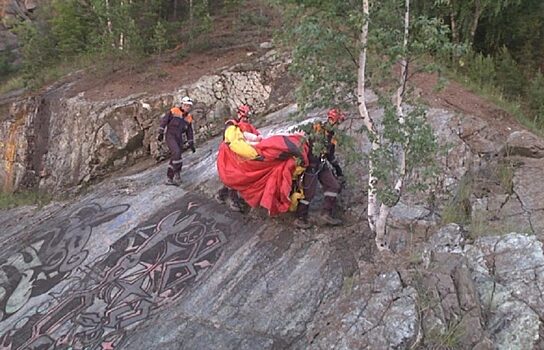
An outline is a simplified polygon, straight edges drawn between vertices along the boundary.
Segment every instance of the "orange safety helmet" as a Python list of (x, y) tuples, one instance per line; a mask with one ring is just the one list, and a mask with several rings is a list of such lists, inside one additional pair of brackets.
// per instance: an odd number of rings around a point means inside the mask
[(246, 104), (240, 105), (237, 110), (237, 115), (238, 119), (244, 118), (244, 117), (248, 118), (251, 112), (251, 109), (249, 105)]
[(334, 109), (330, 109), (327, 113), (327, 117), (331, 124), (335, 124), (335, 123), (344, 121), (345, 119), (345, 115), (338, 109), (332, 108)]

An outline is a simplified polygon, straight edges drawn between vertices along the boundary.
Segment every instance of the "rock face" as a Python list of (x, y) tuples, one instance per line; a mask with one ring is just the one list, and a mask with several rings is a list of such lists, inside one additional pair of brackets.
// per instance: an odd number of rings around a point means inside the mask
[(419, 331), (416, 289), (404, 284), (394, 267), (378, 273), (370, 264), (359, 266), (356, 255), (364, 247), (359, 230), (310, 231), (294, 233), (290, 226), (258, 216), (245, 217), (237, 213), (230, 213), (202, 195), (192, 193), (196, 187), (211, 193), (218, 185), (213, 165), (218, 138), (201, 145), (207, 157), (192, 153), (187, 159), (189, 166), (183, 175), (193, 180), (173, 192), (159, 184), (167, 164), (132, 176), (109, 180), (95, 187), (91, 193), (70, 203), (53, 204), (37, 212), (23, 208), (0, 212), (0, 222), (4, 227), (0, 252), (1, 270), (0, 285), (5, 292), (0, 296), (0, 340), (7, 349), (70, 347), (109, 347), (115, 349), (207, 349), (302, 349), (330, 347), (346, 349), (394, 347), (406, 349), (417, 342)]
[[(210, 199), (219, 186), (215, 168), (216, 152), (225, 117), (245, 99), (264, 115), (264, 133), (284, 132), (291, 124), (289, 114), (297, 109), (293, 104), (281, 109), (281, 87), (273, 77), (283, 71), (273, 49), (260, 60), (269, 70), (237, 65), (170, 93), (158, 95), (135, 95), (113, 101), (92, 102), (83, 95), (70, 96), (68, 83), (53, 86), (39, 96), (29, 97), (4, 107), (0, 129), (0, 178), (5, 189), (34, 187), (60, 192), (121, 168), (146, 155), (161, 156), (161, 148), (155, 141), (159, 117), (185, 94), (194, 98), (198, 153), (186, 155), (183, 176), (188, 179), (180, 189), (161, 186), (167, 164), (91, 186), (89, 193), (66, 202), (56, 202), (42, 209), (25, 207), (0, 212), (0, 344), (7, 349), (285, 349), (544, 349), (544, 255), (542, 245), (544, 234), (544, 186), (539, 180), (544, 171), (542, 140), (526, 131), (516, 130), (501, 135), (485, 120), (440, 109), (429, 109), (428, 118), (444, 151), (437, 156), (442, 174), (431, 184), (432, 192), (406, 196), (390, 211), (389, 232), (394, 254), (376, 252), (364, 213), (364, 180), (358, 179), (343, 192), (343, 228), (315, 227), (309, 230), (294, 230), (287, 215), (272, 220), (255, 209), (244, 215), (230, 212)], [(383, 112), (371, 106), (370, 113), (377, 116)], [(369, 149), (362, 137), (362, 149)]]
[[(346, 226), (338, 228), (316, 227), (309, 230), (293, 230), (289, 216), (271, 219), (255, 210), (245, 214), (233, 213), (210, 199), (219, 185), (214, 165), (219, 137), (200, 143), (197, 153), (188, 155), (183, 176), (189, 179), (179, 189), (160, 185), (167, 164), (118, 178), (112, 178), (92, 187), (89, 193), (68, 202), (53, 203), (42, 209), (25, 207), (0, 212), (0, 291), (0, 343), (9, 350), (33, 348), (188, 349), (490, 349), (542, 349), (544, 268), (544, 255), (539, 236), (513, 232), (499, 235), (484, 230), (474, 239), (473, 232), (453, 223), (425, 231), (429, 238), (420, 244), (409, 242), (394, 256), (378, 254), (363, 217), (345, 217)], [(431, 210), (404, 204), (392, 211), (398, 227), (432, 221)], [(273, 129), (263, 128), (263, 132), (286, 130), (292, 105), (273, 114)], [(354, 207), (359, 198), (345, 204)], [(486, 208), (496, 207), (490, 200)], [(521, 208), (533, 206), (530, 201)]]
[(509, 135), (506, 146), (506, 150), (509, 155), (516, 156), (520, 156), (534, 158), (544, 158), (544, 142), (535, 135), (527, 131), (515, 131)]
[[(56, 192), (84, 183), (112, 171), (125, 167), (144, 155), (161, 156), (160, 146), (156, 141), (159, 118), (185, 95), (189, 95), (197, 102), (193, 110), (197, 140), (197, 145), (208, 138), (219, 134), (223, 129), (224, 122), (238, 105), (247, 101), (259, 114), (272, 107), (270, 97), (272, 88), (268, 83), (270, 75), (249, 67), (236, 66), (211, 76), (206, 76), (189, 86), (182, 86), (175, 92), (153, 96), (141, 94), (118, 100), (95, 102), (87, 100), (84, 93), (71, 97), (68, 92), (69, 84), (60, 84), (52, 87), (41, 96), (27, 98), (13, 103), (2, 117), (0, 125), (0, 139), (4, 141), (0, 145), (0, 180), (5, 191), (20, 188), (36, 188)], [(263, 64), (280, 73), (281, 60), (271, 60), (269, 55), (263, 58)]]
[(443, 345), (446, 335), (452, 338), (459, 348), (498, 349), (538, 349), (542, 345), (540, 333), (544, 299), (541, 292), (544, 279), (542, 243), (534, 236), (529, 236), (525, 234), (511, 233), (504, 236), (487, 236), (479, 238), (471, 244), (465, 244), (462, 231), (455, 225), (445, 226), (430, 242), (429, 253), (429, 267), (423, 274), (423, 290), (431, 305), (423, 314), (423, 326), (427, 337), (424, 342), (428, 345)]
[(473, 116), (458, 115), (450, 111), (439, 109), (429, 109), (428, 120), (435, 131), (439, 145), (445, 150), (437, 157), (440, 167), (440, 176), (433, 180), (430, 185), (431, 191), (414, 196), (408, 193), (392, 211), (390, 220), (391, 246), (397, 251), (407, 248), (407, 243), (414, 235), (427, 238), (436, 231), (441, 222), (456, 222), (464, 225), (472, 238), (492, 234), (506, 234), (512, 232), (527, 232), (542, 237), (544, 226), (544, 186), (535, 180), (544, 172), (542, 153), (544, 142), (535, 135), (525, 130), (512, 130), (509, 135), (500, 134), (485, 121)]
[(0, 57), (4, 57), (15, 65), (19, 63), (19, 44), (16, 35), (9, 31), (13, 25), (21, 20), (30, 20), (33, 13), (43, 0), (0, 0)]

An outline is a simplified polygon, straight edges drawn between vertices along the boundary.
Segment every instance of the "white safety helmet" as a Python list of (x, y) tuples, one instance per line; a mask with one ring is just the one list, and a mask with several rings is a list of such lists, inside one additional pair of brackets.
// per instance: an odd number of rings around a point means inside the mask
[(182, 104), (184, 104), (193, 105), (193, 101), (190, 97), (186, 96), (182, 98), (181, 103)]

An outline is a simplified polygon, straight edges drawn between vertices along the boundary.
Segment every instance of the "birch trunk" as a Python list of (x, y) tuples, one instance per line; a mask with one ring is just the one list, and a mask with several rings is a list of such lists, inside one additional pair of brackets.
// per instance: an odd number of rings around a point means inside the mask
[(110, 15), (110, 7), (109, 0), (105, 0), (106, 14), (107, 27), (107, 31), (110, 36), (111, 44), (112, 48), (115, 48), (115, 39), (113, 35), (113, 28), (112, 21)]
[(474, 43), (475, 34), (478, 26), (480, 15), (481, 17), (482, 12), (482, 8), (480, 0), (476, 0), (475, 3), (474, 16), (470, 32), (470, 37), (471, 43)]
[[(358, 107), (360, 115), (372, 141), (372, 150), (375, 151), (380, 148), (379, 137), (374, 123), (367, 110), (365, 98), (365, 82), (368, 35), (369, 0), (363, 0), (363, 9), (364, 21), (362, 26), (360, 39), (362, 48), (359, 55), (358, 74), (358, 86), (357, 90), (358, 102)], [(376, 186), (378, 181), (374, 174), (375, 165), (371, 159), (369, 160), (368, 193), (368, 197), (367, 214), (369, 226), (372, 232), (376, 234), (379, 214), (379, 204), (377, 198), (377, 191)]]
[(453, 2), (451, 2), (450, 5), (450, 21), (452, 36), (452, 40), (454, 44), (458, 44), (460, 41), (459, 34), (457, 26), (457, 20)]
[[(124, 50), (125, 46), (125, 36), (124, 32), (121, 32), (119, 36), (119, 40), (118, 47), (119, 50)], [(124, 11), (125, 4), (124, 1), (120, 1), (121, 11)]]
[[(389, 249), (386, 236), (387, 232), (387, 220), (390, 213), (391, 207), (383, 203), (379, 203), (377, 196), (377, 179), (374, 174), (376, 166), (371, 159), (369, 162), (369, 180), (368, 203), (367, 212), (369, 227), (376, 236), (376, 245), (379, 250), (385, 250)], [(360, 40), (362, 47), (359, 57), (358, 78), (358, 98), (359, 112), (372, 140), (372, 150), (375, 151), (381, 147), (380, 140), (380, 136), (377, 132), (374, 122), (370, 116), (366, 107), (365, 98), (365, 75), (368, 35), (368, 20), (369, 13), (368, 0), (363, 0), (363, 12), (365, 19), (362, 27)], [(404, 21), (403, 55), (400, 61), (401, 69), (399, 84), (395, 98), (397, 116), (399, 125), (405, 124), (404, 113), (402, 107), (403, 96), (406, 88), (408, 69), (408, 62), (406, 57), (406, 53), (408, 44), (410, 9), (410, 0), (405, 0), (406, 7)], [(395, 191), (398, 197), (400, 197), (405, 179), (406, 171), (406, 145), (399, 145), (398, 157), (399, 165), (399, 174), (394, 186)]]
[[(409, 33), (410, 17), (410, 0), (405, 0), (404, 36), (403, 39), (403, 56), (400, 61), (401, 69), (399, 82), (399, 86), (397, 90), (396, 101), (396, 108), (398, 121), (399, 125), (405, 125), (405, 118), (402, 106), (403, 98), (406, 88), (408, 73), (408, 61), (406, 56), (407, 54)], [(406, 150), (407, 144), (401, 144), (399, 152), (399, 176), (394, 188), (397, 196), (400, 197), (406, 174)]]
[(194, 40), (193, 39), (193, 34), (192, 36), (194, 26), (193, 17), (193, 10), (194, 12), (193, 4), (193, 0), (189, 0), (189, 21), (191, 28), (189, 32), (190, 41)]

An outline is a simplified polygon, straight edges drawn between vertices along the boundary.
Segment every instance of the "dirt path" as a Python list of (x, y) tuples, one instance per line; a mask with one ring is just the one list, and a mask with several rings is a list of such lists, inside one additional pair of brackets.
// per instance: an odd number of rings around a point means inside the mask
[(500, 135), (506, 137), (514, 130), (526, 129), (514, 117), (488, 100), (469, 91), (460, 84), (454, 81), (449, 81), (447, 85), (441, 91), (436, 91), (438, 78), (436, 74), (424, 73), (419, 73), (414, 76), (411, 81), (411, 85), (415, 87), (421, 93), (420, 97), (431, 107), (436, 108), (442, 108), (457, 111), (464, 114), (474, 115), (482, 119), (495, 128)]

